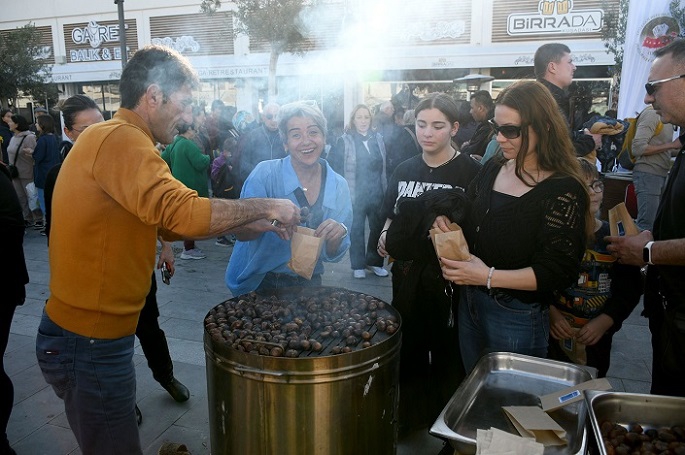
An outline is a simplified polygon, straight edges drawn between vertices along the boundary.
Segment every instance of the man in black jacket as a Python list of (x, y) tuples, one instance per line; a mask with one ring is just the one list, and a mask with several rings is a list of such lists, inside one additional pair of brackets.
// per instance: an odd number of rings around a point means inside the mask
[(470, 114), (478, 123), (476, 130), (470, 140), (461, 145), (461, 152), (476, 157), (480, 160), (484, 154), (489, 143), (493, 135), (493, 128), (489, 121), (494, 115), (494, 104), (490, 93), (486, 90), (480, 90), (471, 95), (470, 104)]
[[(642, 266), (648, 265), (644, 297), (644, 315), (649, 318), (649, 326), (652, 337), (652, 377), (651, 394), (685, 397), (685, 294), (685, 205), (683, 199), (685, 192), (685, 147), (681, 147), (671, 170), (660, 200), (652, 231), (645, 230), (637, 235), (607, 237), (610, 244), (607, 249), (623, 264)], [(685, 127), (685, 40), (679, 39), (656, 51), (646, 86), (645, 104), (651, 104), (663, 122)], [(684, 143), (685, 137), (681, 136), (680, 143)]]
[(577, 156), (590, 158), (594, 161), (596, 157), (595, 150), (601, 147), (601, 135), (593, 135), (588, 132), (570, 130), (570, 121), (571, 117), (569, 97), (566, 89), (571, 85), (576, 67), (573, 63), (568, 46), (560, 43), (548, 43), (539, 47), (535, 53), (534, 60), (534, 71), (537, 80), (548, 88), (556, 101), (568, 125)]

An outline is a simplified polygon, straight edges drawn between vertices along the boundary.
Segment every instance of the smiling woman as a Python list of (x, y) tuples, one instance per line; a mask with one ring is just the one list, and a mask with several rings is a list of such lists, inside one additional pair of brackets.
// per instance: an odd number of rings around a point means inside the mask
[(280, 108), (278, 122), (280, 134), (288, 153), (287, 157), (275, 160), (267, 160), (258, 164), (245, 182), (240, 198), (262, 197), (290, 199), (302, 209), (303, 216), (301, 224), (315, 230), (315, 235), (324, 240), (324, 247), (315, 267), (311, 280), (307, 280), (293, 273), (287, 265), (291, 257), (290, 242), (271, 232), (252, 235), (239, 235), (226, 271), (226, 284), (234, 295), (240, 295), (258, 289), (272, 289), (291, 286), (320, 286), (324, 262), (339, 262), (351, 245), (346, 226), (352, 222), (352, 209), (348, 185), (321, 157), (325, 144), (326, 120), (319, 109), (304, 103), (291, 103)]

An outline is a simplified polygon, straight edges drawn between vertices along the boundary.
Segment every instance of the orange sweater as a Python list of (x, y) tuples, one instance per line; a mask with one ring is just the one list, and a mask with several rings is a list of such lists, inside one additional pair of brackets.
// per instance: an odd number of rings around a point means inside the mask
[(210, 204), (208, 199), (200, 197), (173, 177), (155, 147), (151, 132), (141, 117), (132, 111), (121, 108), (111, 121), (91, 126), (81, 135), (62, 166), (56, 182), (52, 203), (53, 211), (49, 253), (51, 273), (50, 294), (46, 308), (49, 317), (62, 328), (86, 337), (112, 339), (135, 334), (138, 318), (150, 288), (150, 277), (155, 265), (157, 228), (182, 236), (192, 237), (208, 235), (210, 219)]

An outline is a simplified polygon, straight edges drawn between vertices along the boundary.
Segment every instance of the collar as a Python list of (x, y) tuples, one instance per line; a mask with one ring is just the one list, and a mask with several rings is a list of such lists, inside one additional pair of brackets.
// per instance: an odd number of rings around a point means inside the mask
[(153, 144), (157, 143), (152, 134), (152, 133), (147, 124), (139, 114), (132, 110), (124, 108), (119, 108), (112, 119), (124, 123), (128, 123), (133, 125), (139, 128), (149, 137)]
[[(336, 186), (336, 180), (331, 177), (334, 172), (323, 158), (319, 158), (319, 162), (322, 167), (326, 167), (326, 180), (324, 184), (325, 190), (323, 203), (324, 207), (331, 209), (336, 208), (336, 199), (337, 195)], [(301, 186), (292, 164), (292, 157), (289, 155), (282, 159), (283, 166), (282, 173), (284, 191), (286, 195), (294, 194), (294, 191)]]

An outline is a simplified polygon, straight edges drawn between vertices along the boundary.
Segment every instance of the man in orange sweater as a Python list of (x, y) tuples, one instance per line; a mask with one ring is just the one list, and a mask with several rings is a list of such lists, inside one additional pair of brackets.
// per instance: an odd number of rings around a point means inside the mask
[(173, 177), (155, 147), (156, 142), (167, 144), (172, 141), (179, 121), (191, 122), (192, 89), (198, 85), (197, 75), (184, 57), (166, 47), (150, 46), (137, 51), (123, 71), (120, 82), (121, 107), (112, 120), (91, 126), (82, 134), (62, 166), (53, 195), (53, 219), (50, 242), (50, 293), (39, 329), (36, 345), (38, 361), (45, 378), (65, 404), (66, 415), (83, 454), (142, 454), (135, 414), (135, 373), (132, 360), (136, 325), (150, 286), (149, 278), (154, 270), (157, 233), (167, 240), (216, 237), (233, 230), (272, 231), (287, 239), (292, 226), (299, 223), (299, 210), (291, 201), (274, 199), (229, 200), (201, 198)]

